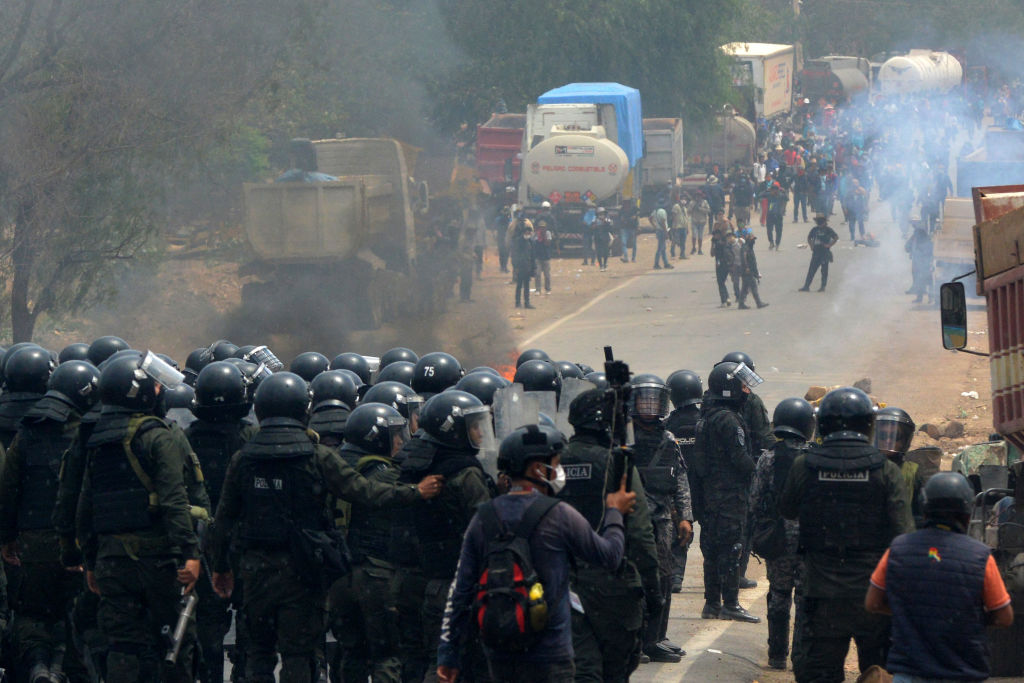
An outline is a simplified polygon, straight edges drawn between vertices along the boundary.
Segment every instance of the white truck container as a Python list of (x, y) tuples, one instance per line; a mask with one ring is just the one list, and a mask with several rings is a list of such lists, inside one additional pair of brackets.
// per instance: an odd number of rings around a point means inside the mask
[(879, 71), (877, 79), (881, 92), (888, 94), (905, 94), (929, 91), (947, 92), (961, 84), (963, 77), (963, 71), (960, 62), (948, 53), (929, 50), (911, 50), (910, 54), (892, 57), (883, 63)]
[(643, 184), (644, 188), (664, 186), (675, 181), (684, 170), (683, 124), (680, 118), (644, 118), (643, 128), (645, 151), (643, 170)]
[[(794, 46), (785, 44), (734, 42), (721, 46), (722, 51), (733, 58), (732, 79), (735, 88), (753, 88), (753, 116), (768, 118), (788, 113), (792, 107), (795, 60)], [(748, 115), (752, 112), (740, 112)]]

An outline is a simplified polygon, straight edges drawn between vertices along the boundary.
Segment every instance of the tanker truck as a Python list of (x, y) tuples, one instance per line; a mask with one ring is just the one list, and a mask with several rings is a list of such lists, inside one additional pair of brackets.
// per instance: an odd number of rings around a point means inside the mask
[(521, 149), (521, 174), (517, 200), (528, 216), (534, 213), (543, 201), (549, 201), (555, 208), (561, 247), (581, 240), (584, 214), (597, 204), (605, 205), (614, 219), (624, 199), (639, 199), (642, 176), (641, 162), (644, 148), (640, 94), (638, 90), (615, 83), (574, 83), (543, 93), (535, 104), (528, 105)]
[(930, 50), (914, 49), (907, 54), (892, 57), (885, 61), (879, 69), (877, 80), (880, 91), (887, 95), (900, 95), (927, 92), (947, 92), (960, 85), (963, 79), (963, 71), (960, 62), (949, 53)]
[(417, 278), (415, 216), (425, 211), (429, 200), (426, 184), (412, 185), (403, 146), (397, 140), (383, 138), (306, 141), (317, 172), (337, 177), (337, 181), (244, 183), (245, 234), (254, 258), (239, 269), (243, 278), (242, 311), (255, 326), (274, 324), (268, 333), (305, 328), (325, 318), (341, 321), (346, 328), (375, 328), (384, 321), (408, 313), (405, 309), (417, 297), (427, 297), (431, 287)]

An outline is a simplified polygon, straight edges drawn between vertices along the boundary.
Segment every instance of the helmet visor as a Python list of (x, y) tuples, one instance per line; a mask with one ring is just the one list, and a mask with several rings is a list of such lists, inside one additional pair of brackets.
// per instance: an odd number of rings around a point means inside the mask
[(630, 394), (633, 415), (644, 417), (661, 418), (668, 414), (668, 404), (669, 396), (667, 387), (655, 384), (643, 384), (632, 387)]
[(884, 452), (891, 453), (904, 453), (908, 450), (913, 437), (914, 425), (899, 419), (895, 416), (883, 415), (877, 415), (875, 421), (874, 437), (875, 447)]
[(390, 417), (387, 422), (387, 426), (389, 434), (391, 447), (390, 456), (394, 457), (401, 449), (410, 438), (409, 423), (405, 418), (400, 418)]
[(755, 388), (764, 382), (763, 378), (759, 376), (756, 372), (744, 363), (739, 363), (733, 372), (734, 377), (738, 378), (747, 388), (751, 389)]
[(490, 410), (487, 405), (465, 409), (463, 413), (467, 437), (471, 447), (477, 449), (487, 448), (494, 445), (494, 436)]
[(272, 351), (266, 345), (257, 347), (244, 355), (243, 359), (258, 365), (263, 364), (272, 373), (283, 369), (284, 365)]
[(184, 380), (184, 375), (151, 351), (147, 351), (139, 367), (147, 375), (166, 389), (171, 389), (181, 384)]
[(381, 361), (379, 357), (371, 356), (361, 356), (366, 361), (370, 374), (378, 371), (380, 367)]
[(397, 409), (408, 421), (410, 432), (414, 434), (418, 431), (419, 425), (419, 415), (425, 399), (418, 395), (411, 396), (398, 396), (396, 399)]

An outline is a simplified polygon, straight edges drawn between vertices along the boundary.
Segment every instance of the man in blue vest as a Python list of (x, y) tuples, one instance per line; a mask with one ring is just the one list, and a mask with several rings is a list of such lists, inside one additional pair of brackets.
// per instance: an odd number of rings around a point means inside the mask
[(994, 559), (986, 545), (965, 535), (975, 492), (962, 474), (944, 471), (933, 476), (924, 487), (926, 528), (896, 538), (873, 572), (864, 607), (870, 612), (892, 615), (892, 642), (886, 668), (895, 675), (894, 683), (939, 680), (985, 680), (989, 675), (986, 623), (1005, 628), (1013, 623), (1013, 608)]

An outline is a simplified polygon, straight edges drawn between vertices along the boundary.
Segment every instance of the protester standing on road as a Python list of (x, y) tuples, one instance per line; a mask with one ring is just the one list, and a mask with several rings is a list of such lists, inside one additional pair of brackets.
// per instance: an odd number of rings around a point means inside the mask
[(826, 217), (822, 214), (816, 214), (814, 218), (816, 225), (808, 233), (807, 242), (811, 249), (811, 260), (804, 285), (799, 291), (809, 291), (813, 279), (819, 268), (821, 269), (821, 288), (817, 291), (825, 291), (828, 279), (829, 264), (833, 259), (831, 249), (838, 240), (838, 235), (832, 228), (828, 226)]
[[(550, 214), (544, 215), (543, 213), (535, 219), (534, 249), (536, 264), (535, 268), (536, 276), (536, 290), (538, 294), (542, 292), (546, 295), (551, 294), (551, 274), (550, 263), (555, 237), (551, 229), (551, 223)], [(542, 290), (542, 276), (544, 286)]]
[[(638, 209), (635, 198), (631, 198), (624, 201), (622, 212), (620, 215), (621, 226), (620, 231), (620, 238), (622, 246), (622, 254), (621, 259), (623, 263), (630, 261), (635, 262), (636, 258), (637, 236), (639, 221)], [(631, 258), (627, 258), (631, 248)]]
[(745, 303), (747, 295), (751, 294), (758, 308), (768, 307), (769, 303), (761, 301), (758, 290), (758, 284), (761, 278), (754, 249), (756, 239), (750, 227), (744, 227), (741, 233), (743, 241), (741, 271), (741, 290), (738, 299), (738, 309), (750, 309)]
[(1005, 627), (1012, 625), (1014, 616), (1010, 598), (988, 545), (965, 535), (976, 492), (960, 473), (941, 472), (934, 475), (925, 486), (927, 528), (895, 538), (876, 567), (864, 603), (869, 612), (892, 616), (892, 643), (885, 668), (894, 675), (894, 683), (913, 683), (917, 681), (985, 680), (990, 674), (986, 625)]
[(786, 212), (787, 198), (787, 193), (778, 182), (773, 184), (769, 193), (767, 212), (767, 232), (769, 240), (769, 249), (781, 250), (781, 245), (782, 223)]
[(911, 259), (913, 284), (905, 293), (917, 295), (913, 303), (921, 303), (923, 298), (927, 296), (929, 305), (933, 303), (934, 293), (933, 277), (934, 263), (934, 250), (931, 236), (922, 221), (912, 221), (913, 233), (905, 244), (905, 250)]
[(692, 235), (691, 253), (703, 254), (702, 248), (706, 225), (710, 222), (711, 212), (710, 206), (702, 190), (698, 191), (695, 199), (690, 208), (690, 212)]
[(614, 227), (605, 207), (598, 207), (597, 212), (597, 216), (592, 225), (594, 248), (596, 254), (598, 266), (602, 272), (607, 270), (607, 267)]
[(510, 245), (510, 258), (513, 268), (515, 287), (515, 307), (519, 309), (521, 300), (524, 308), (530, 309), (534, 308), (530, 303), (530, 283), (536, 266), (535, 249), (532, 224), (524, 219), (519, 225)]
[(717, 229), (720, 223), (716, 222), (716, 230), (712, 231), (710, 255), (715, 261), (716, 276), (720, 297), (720, 307), (725, 307), (731, 305), (726, 284), (731, 272), (733, 261), (733, 253), (728, 242), (731, 227), (724, 217), (724, 212), (720, 212), (719, 216), (725, 229), (721, 231)]
[(831, 391), (822, 399), (818, 415), (818, 430), (823, 444), (810, 446), (807, 454), (797, 457), (791, 468), (779, 502), (779, 510), (785, 518), (799, 521), (799, 536), (806, 574), (804, 609), (793, 658), (796, 682), (844, 680), (844, 665), (851, 637), (856, 641), (860, 672), (874, 665), (884, 666), (888, 647), (889, 619), (865, 611), (863, 602), (871, 574), (892, 539), (915, 529), (900, 469), (870, 443), (875, 417), (873, 401), (862, 391), (848, 386)]
[(667, 244), (669, 233), (668, 216), (664, 208), (659, 207), (653, 211), (649, 219), (651, 224), (654, 228), (657, 241), (657, 247), (654, 259), (654, 269), (662, 269), (661, 263), (664, 262), (664, 268), (672, 269), (674, 267), (669, 263), (667, 255)]
[[(586, 518), (566, 503), (547, 498), (563, 490), (566, 477), (559, 458), (565, 446), (564, 436), (552, 427), (531, 425), (517, 429), (504, 439), (499, 450), (499, 469), (510, 478), (511, 492), (481, 506), (466, 529), (455, 579), (450, 589), (438, 657), (437, 678), (443, 683), (455, 683), (463, 666), (460, 648), (469, 637), (482, 639), (492, 678), (510, 683), (562, 683), (573, 679), (574, 673), (569, 591), (570, 555), (613, 572), (621, 564), (624, 548), (624, 516), (634, 510), (637, 493), (625, 491), (625, 475), (618, 490), (606, 496), (601, 535), (592, 530)], [(511, 651), (490, 640), (487, 629), (481, 629), (475, 605), (490, 558), (487, 551), (498, 541), (498, 535), (517, 528), (530, 517), (532, 534), (525, 534), (529, 551), (529, 559), (546, 603), (546, 623), (524, 651)], [(481, 608), (497, 609), (499, 602), (482, 602)]]
[(689, 228), (689, 217), (683, 197), (677, 197), (672, 205), (671, 212), (671, 238), (670, 257), (675, 258), (676, 247), (679, 247), (680, 254), (679, 259), (687, 259), (686, 251), (687, 241), (687, 235)]

